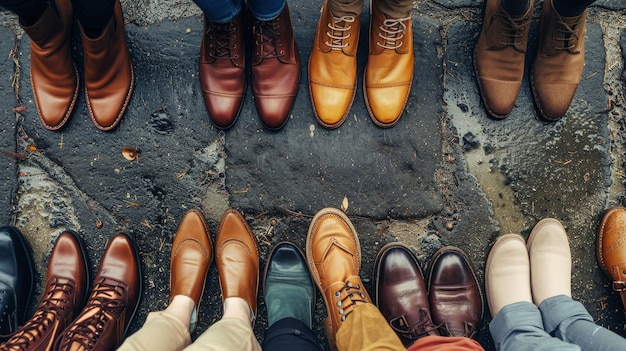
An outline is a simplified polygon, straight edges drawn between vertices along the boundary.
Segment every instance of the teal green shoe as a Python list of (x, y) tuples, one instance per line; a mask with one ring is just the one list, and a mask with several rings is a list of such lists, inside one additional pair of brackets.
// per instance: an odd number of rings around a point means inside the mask
[(289, 242), (280, 242), (270, 253), (266, 265), (263, 280), (263, 288), (265, 301), (268, 313), (268, 326), (284, 318), (296, 318), (311, 328), (316, 294), (315, 287), (310, 276), (304, 256), (298, 248)]

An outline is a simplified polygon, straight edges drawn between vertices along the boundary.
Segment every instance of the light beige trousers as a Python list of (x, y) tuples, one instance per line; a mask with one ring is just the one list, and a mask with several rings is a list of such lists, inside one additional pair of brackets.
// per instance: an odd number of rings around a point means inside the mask
[(261, 347), (257, 341), (249, 322), (236, 318), (224, 318), (214, 324), (198, 337), (196, 341), (192, 343), (189, 331), (182, 322), (172, 315), (162, 311), (150, 313), (141, 329), (126, 339), (118, 350), (129, 351), (179, 351), (183, 350), (227, 351), (261, 351)]

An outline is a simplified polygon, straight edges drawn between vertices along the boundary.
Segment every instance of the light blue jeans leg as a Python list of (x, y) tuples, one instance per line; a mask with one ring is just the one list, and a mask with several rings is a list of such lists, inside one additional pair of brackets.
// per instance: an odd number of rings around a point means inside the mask
[(285, 5), (286, 0), (248, 0), (247, 2), (249, 10), (253, 16), (257, 19), (261, 21), (268, 21), (273, 19), (277, 17), (282, 11)]
[(494, 318), (489, 325), (490, 332), (495, 344), (497, 350), (502, 351), (570, 351), (581, 350), (577, 345), (566, 343), (556, 338), (550, 336), (544, 329), (540, 312), (535, 305), (529, 302), (518, 302), (506, 306), (501, 309)]
[(545, 330), (550, 333), (554, 333), (555, 337), (567, 342), (579, 345), (583, 351), (601, 351), (626, 350), (626, 339), (613, 332), (595, 324), (592, 317), (581, 303), (565, 295), (559, 295), (547, 299), (542, 302), (539, 307), (542, 317)]
[(193, 0), (200, 8), (204, 13), (205, 17), (212, 22), (225, 23), (230, 21), (242, 10), (243, 2), (245, 0)]

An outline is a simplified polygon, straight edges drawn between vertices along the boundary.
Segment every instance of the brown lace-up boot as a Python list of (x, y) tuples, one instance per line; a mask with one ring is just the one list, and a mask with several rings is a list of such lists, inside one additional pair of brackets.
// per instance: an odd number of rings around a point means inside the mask
[(314, 113), (320, 125), (326, 128), (338, 128), (346, 119), (355, 96), (357, 76), (357, 61), (356, 57), (360, 26), (360, 17), (346, 15), (337, 17), (330, 11), (328, 1), (326, 1), (322, 8), (309, 61), (309, 87)]
[(218, 23), (212, 22), (205, 18), (204, 31), (200, 50), (199, 65), (199, 78), (205, 104), (208, 113), (215, 126), (222, 129), (230, 128), (235, 122), (240, 112), (246, 87), (244, 31), (243, 17), (241, 13), (228, 23)]
[(56, 11), (50, 4), (39, 20), (32, 26), (21, 26), (31, 39), (30, 48), (31, 54), (30, 73), (33, 92), (39, 116), (44, 127), (50, 130), (57, 130), (64, 126), (71, 114), (75, 105), (79, 90), (78, 73), (72, 59), (70, 37), (71, 39), (72, 7), (71, 0), (56, 0)]
[(118, 233), (110, 239), (102, 258), (90, 297), (81, 313), (63, 333), (58, 341), (58, 350), (68, 351), (81, 350), (111, 351), (117, 349), (121, 343), (138, 306), (142, 291), (142, 278), (137, 251), (131, 238), (123, 233)]
[(377, 2), (370, 2), (370, 9), (371, 17), (370, 22), (369, 55), (363, 82), (365, 99), (369, 114), (375, 124), (384, 128), (390, 128), (398, 123), (403, 112), (409, 95), (413, 76), (414, 60), (412, 25), (410, 12), (402, 18), (391, 18), (378, 9)]
[(541, 21), (540, 42), (539, 49), (531, 72), (531, 86), (535, 103), (539, 112), (544, 119), (551, 121), (555, 121), (561, 118), (567, 111), (573, 98), (582, 75), (584, 64), (584, 38), (587, 9), (580, 16), (572, 17), (561, 17), (554, 8), (552, 0), (544, 1)]
[(80, 27), (83, 46), (85, 91), (87, 104), (92, 121), (98, 129), (106, 131), (114, 128), (118, 125), (128, 106), (134, 87), (134, 74), (125, 37), (123, 13), (119, 0), (116, 0), (114, 8), (114, 14), (110, 21), (103, 31), (101, 36), (97, 38), (91, 38), (86, 35), (82, 25)]
[(43, 295), (33, 317), (22, 327), (4, 344), (0, 345), (0, 351), (21, 351), (26, 350), (47, 351), (52, 350), (56, 339), (80, 312), (85, 302), (89, 286), (88, 271), (85, 252), (77, 236), (72, 232), (66, 231), (59, 235), (53, 248), (48, 265)]
[(474, 52), (474, 68), (480, 92), (487, 111), (493, 118), (503, 119), (512, 111), (520, 89), (524, 71), (524, 65), (529, 29), (532, 18), (533, 0), (529, 0), (529, 9), (523, 16), (513, 18), (500, 6), (500, 0), (487, 0), (485, 6), (483, 24)]
[(260, 118), (266, 128), (273, 130), (280, 129), (286, 121), (295, 101), (300, 77), (300, 60), (287, 5), (286, 4), (279, 16), (270, 21), (253, 20), (254, 53), (252, 59), (252, 89), (254, 94), (256, 107)]

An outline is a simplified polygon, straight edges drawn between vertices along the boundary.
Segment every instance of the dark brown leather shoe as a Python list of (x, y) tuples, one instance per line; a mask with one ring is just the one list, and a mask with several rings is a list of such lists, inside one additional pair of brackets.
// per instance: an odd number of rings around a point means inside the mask
[(612, 281), (612, 289), (620, 294), (621, 300), (626, 310), (626, 240), (623, 239), (626, 237), (626, 208), (619, 206), (610, 209), (605, 214), (600, 224), (597, 236), (597, 257), (598, 263), (605, 273)]
[(44, 127), (50, 130), (57, 130), (64, 126), (73, 111), (78, 95), (79, 87), (78, 72), (72, 60), (71, 45), (72, 5), (71, 0), (56, 0), (56, 10), (49, 5), (39, 20), (31, 26), (21, 26), (31, 39), (30, 48), (31, 53), (30, 70), (31, 82), (35, 101), (40, 119)]
[(265, 127), (271, 130), (278, 130), (284, 125), (295, 102), (299, 84), (300, 74), (300, 60), (298, 50), (296, 45), (288, 7), (286, 3), (280, 15), (271, 21), (261, 21), (254, 19), (252, 27), (254, 42), (254, 52), (252, 58), (252, 89), (258, 114)]
[(431, 317), (427, 290), (422, 271), (418, 261), (411, 249), (400, 243), (389, 243), (382, 248), (376, 258), (373, 277), (374, 291), (374, 300), (379, 309), (405, 346), (413, 344), (418, 338), (431, 335), (439, 335)]
[(58, 350), (68, 351), (73, 350), (86, 350), (111, 351), (117, 349), (121, 343), (133, 317), (137, 309), (142, 292), (142, 277), (139, 258), (133, 241), (126, 233), (118, 233), (110, 239), (102, 257), (91, 294), (81, 313), (63, 333), (58, 341)]
[(170, 266), (170, 303), (176, 295), (182, 295), (190, 297), (195, 303), (195, 307), (193, 315), (191, 319), (191, 333), (195, 330), (200, 301), (204, 291), (208, 271), (213, 259), (213, 250), (208, 227), (205, 219), (203, 215), (200, 211), (192, 209), (186, 213), (180, 223), (173, 242), (172, 247)]
[(499, 0), (487, 0), (485, 4), (483, 24), (474, 52), (474, 69), (482, 99), (486, 109), (490, 116), (497, 119), (503, 119), (511, 112), (515, 104), (521, 85), (524, 72), (524, 66), (530, 25), (532, 20), (533, 0), (529, 0), (529, 9), (525, 14), (519, 17), (511, 17), (502, 7)]
[(0, 345), (0, 350), (4, 351), (15, 350), (27, 350), (48, 351), (53, 349), (54, 342), (62, 332), (73, 320), (79, 314), (85, 303), (89, 288), (88, 265), (86, 259), (86, 253), (78, 236), (74, 232), (66, 231), (59, 235), (52, 250), (47, 269), (44, 292), (33, 317), (22, 327), (4, 344)]
[(534, 99), (537, 109), (542, 117), (549, 121), (559, 120), (567, 111), (574, 96), (583, 72), (584, 62), (584, 39), (586, 23), (587, 9), (580, 16), (572, 17), (562, 17), (555, 11), (552, 0), (546, 0), (543, 4), (538, 52), (533, 65), (530, 80)]
[(329, 346), (332, 350), (336, 350), (336, 340), (335, 336), (340, 327), (356, 306), (372, 302), (359, 276), (361, 261), (361, 250), (356, 230), (346, 215), (342, 212), (333, 208), (326, 208), (321, 210), (313, 217), (307, 234), (306, 247), (307, 264), (313, 279), (322, 294), (328, 316), (324, 322)]
[(84, 57), (84, 74), (86, 99), (90, 115), (94, 124), (98, 129), (106, 131), (115, 128), (121, 120), (130, 101), (134, 87), (134, 73), (125, 37), (123, 13), (120, 2), (115, 0), (114, 14), (100, 37), (93, 39), (88, 37), (85, 33), (82, 26), (80, 26)]
[(232, 21), (223, 24), (212, 22), (205, 18), (204, 32), (200, 49), (199, 66), (199, 73), (200, 83), (206, 108), (211, 119), (218, 128), (225, 129), (230, 128), (235, 122), (240, 112), (243, 102), (246, 86), (244, 28), (243, 17), (240, 12)]
[(250, 307), (255, 317), (257, 313), (257, 299), (259, 276), (259, 262), (257, 240), (249, 225), (240, 213), (234, 209), (228, 209), (222, 216), (221, 223), (216, 238), (216, 262), (222, 295), (222, 301), (230, 297), (238, 297), (246, 301)]
[(482, 320), (484, 308), (484, 299), (476, 273), (468, 256), (459, 248), (448, 246), (438, 250), (431, 259), (430, 272), (428, 278), (429, 300), (432, 317), (435, 324), (440, 325), (439, 331), (442, 336), (463, 337), (473, 338), (478, 331)]

